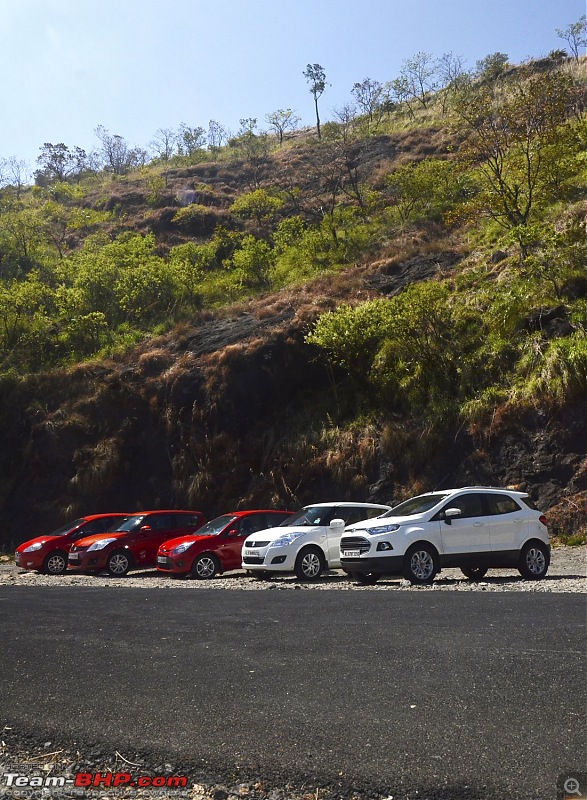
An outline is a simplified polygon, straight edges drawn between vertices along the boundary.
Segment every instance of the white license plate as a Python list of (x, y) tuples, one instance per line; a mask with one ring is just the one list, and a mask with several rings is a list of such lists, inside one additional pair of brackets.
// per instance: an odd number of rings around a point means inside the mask
[(157, 563), (161, 564), (165, 564), (167, 563), (167, 559), (166, 557), (158, 556), (157, 559)]
[(258, 550), (245, 550), (245, 556), (258, 557), (260, 554)]
[(343, 557), (359, 557), (360, 555), (360, 551), (358, 550), (346, 550), (342, 552)]
[(79, 561), (80, 556), (79, 555), (78, 553), (70, 553), (69, 556), (68, 560), (71, 561)]

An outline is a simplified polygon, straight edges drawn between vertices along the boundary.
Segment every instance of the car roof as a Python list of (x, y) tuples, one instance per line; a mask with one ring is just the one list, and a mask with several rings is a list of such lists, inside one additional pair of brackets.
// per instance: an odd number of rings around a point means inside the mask
[(316, 507), (322, 507), (329, 508), (345, 506), (353, 506), (357, 507), (390, 509), (390, 506), (381, 504), (350, 501), (335, 501), (331, 502), (313, 503), (303, 506), (303, 508)]
[(103, 513), (89, 515), (85, 515), (79, 519), (83, 519), (87, 521), (92, 521), (96, 519), (100, 519), (106, 517), (128, 517), (136, 515), (134, 512), (107, 512)]
[(277, 509), (247, 509), (249, 510), (233, 511), (225, 512), (218, 516), (238, 516), (240, 517), (257, 513), (270, 513), (278, 514), (276, 513), (287, 514), (292, 514), (295, 512)]
[(437, 490), (420, 494), (419, 496), (428, 496), (432, 495), (445, 496), (449, 496), (461, 492), (472, 492), (481, 490), (485, 492), (506, 493), (522, 497), (528, 496), (528, 493), (504, 487), (500, 487), (476, 485), (474, 486), (468, 486), (457, 488), (453, 488), (442, 490)]

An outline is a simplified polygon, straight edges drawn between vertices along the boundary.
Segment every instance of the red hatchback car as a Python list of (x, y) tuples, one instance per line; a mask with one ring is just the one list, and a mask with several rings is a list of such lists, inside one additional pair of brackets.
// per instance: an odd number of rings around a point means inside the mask
[(97, 573), (106, 569), (112, 577), (123, 577), (131, 569), (141, 569), (155, 566), (159, 546), (169, 538), (193, 534), (204, 522), (204, 515), (198, 511), (176, 510), (159, 510), (142, 512), (134, 515), (106, 534), (91, 536), (81, 539), (73, 545), (69, 553), (68, 565), (70, 569)]
[(241, 568), (241, 550), (245, 538), (252, 533), (277, 526), (293, 512), (268, 510), (250, 510), (230, 513), (217, 517), (199, 529), (195, 535), (177, 537), (163, 543), (159, 548), (157, 556), (157, 569), (173, 576), (192, 574), (196, 579), (210, 579), (222, 572)]
[(60, 575), (66, 572), (69, 551), (73, 543), (84, 537), (95, 534), (101, 534), (109, 530), (113, 527), (117, 527), (129, 517), (129, 513), (110, 513), (84, 516), (65, 525), (49, 534), (39, 536), (24, 542), (17, 547), (15, 554), (16, 565), (23, 569), (40, 571), (53, 575)]

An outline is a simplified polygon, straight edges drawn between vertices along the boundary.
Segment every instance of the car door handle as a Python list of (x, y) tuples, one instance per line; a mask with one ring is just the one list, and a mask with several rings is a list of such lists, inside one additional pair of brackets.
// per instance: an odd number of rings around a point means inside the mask
[(472, 524), (474, 525), (472, 526), (477, 527), (482, 526), (485, 524), (482, 522), (477, 522)]

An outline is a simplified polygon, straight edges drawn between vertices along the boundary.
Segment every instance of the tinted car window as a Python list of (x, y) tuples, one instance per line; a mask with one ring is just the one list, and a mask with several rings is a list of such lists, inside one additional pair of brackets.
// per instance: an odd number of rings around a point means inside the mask
[(351, 525), (363, 520), (371, 518), (383, 512), (383, 509), (379, 510), (360, 507), (345, 507), (337, 509), (333, 517), (334, 518), (340, 518), (344, 519), (346, 526)]
[(449, 508), (457, 508), (462, 511), (461, 518), (468, 518), (482, 516), (485, 514), (483, 507), (483, 495), (476, 493), (462, 495), (458, 497), (453, 497), (443, 506), (443, 511)]
[(184, 527), (197, 527), (199, 523), (199, 519), (198, 515), (194, 514), (176, 514), (175, 517), (175, 527), (183, 528)]
[(430, 510), (435, 506), (439, 504), (446, 495), (435, 494), (433, 495), (424, 495), (415, 497), (405, 501), (394, 507), (389, 511), (385, 513), (385, 517), (418, 515)]
[(493, 515), (512, 513), (520, 510), (520, 506), (516, 503), (514, 499), (506, 495), (491, 494), (486, 496), (489, 507), (489, 513)]
[[(174, 519), (177, 515), (165, 514), (148, 516), (144, 521), (144, 524), (149, 525), (154, 530), (161, 530), (170, 529), (177, 527), (174, 523)], [(181, 523), (182, 527), (185, 523)]]

